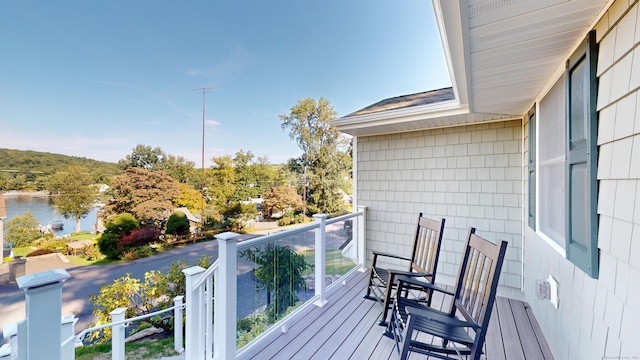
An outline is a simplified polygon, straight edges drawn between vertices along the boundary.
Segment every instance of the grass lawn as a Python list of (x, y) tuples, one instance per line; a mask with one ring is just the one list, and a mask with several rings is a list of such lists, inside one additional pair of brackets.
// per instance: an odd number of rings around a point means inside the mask
[[(158, 359), (164, 356), (172, 356), (177, 354), (173, 349), (173, 338), (162, 339), (143, 341), (130, 342), (125, 344), (125, 355), (126, 359)], [(111, 343), (105, 343), (80, 347), (75, 350), (75, 360), (103, 360), (111, 359)]]
[(14, 247), (13, 250), (14, 256), (20, 256), (24, 257), (28, 254), (35, 250), (36, 249), (30, 246), (25, 246), (27, 247)]
[[(343, 257), (340, 249), (328, 249), (325, 254), (326, 272), (327, 275), (334, 274), (343, 275), (353, 268), (355, 265), (351, 260), (351, 259)], [(312, 249), (301, 252), (305, 257), (306, 262), (311, 265), (315, 265), (315, 249)], [(304, 275), (314, 274), (314, 269), (312, 268), (307, 270), (302, 274)]]

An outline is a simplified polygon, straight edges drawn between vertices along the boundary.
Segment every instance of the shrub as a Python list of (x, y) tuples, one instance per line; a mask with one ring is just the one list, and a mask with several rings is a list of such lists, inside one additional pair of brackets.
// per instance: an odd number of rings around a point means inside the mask
[(153, 228), (149, 227), (141, 227), (136, 229), (135, 229), (128, 234), (123, 235), (118, 243), (118, 248), (120, 252), (122, 252), (128, 249), (148, 245), (159, 241), (161, 233), (157, 230)]
[(122, 259), (126, 261), (130, 261), (134, 260), (139, 259), (139, 257), (138, 252), (136, 248), (132, 248), (122, 252), (121, 257)]
[(65, 251), (66, 249), (66, 243), (64, 239), (56, 238), (46, 238), (48, 239), (43, 239), (37, 242), (37, 247), (40, 249), (45, 249), (52, 250), (52, 252), (61, 251)]
[(120, 235), (128, 233), (135, 229), (139, 227), (139, 223), (130, 213), (124, 213), (117, 216), (112, 220), (108, 222), (105, 227), (105, 233), (114, 233)]
[[(173, 298), (178, 295), (185, 295), (186, 279), (182, 270), (190, 266), (185, 260), (179, 260), (172, 263), (167, 274), (154, 270), (145, 273), (142, 281), (127, 274), (123, 277), (115, 279), (112, 284), (103, 285), (97, 294), (91, 295), (89, 299), (94, 305), (92, 313), (96, 319), (96, 323), (91, 323), (90, 326), (105, 324), (111, 321), (110, 312), (119, 307), (127, 308), (125, 317), (129, 318), (149, 313), (155, 310), (164, 309), (173, 305)], [(162, 321), (161, 317), (153, 317), (140, 321), (166, 330), (172, 330), (173, 322)], [(100, 331), (89, 333), (89, 339), (100, 343), (111, 339), (111, 332), (110, 327)], [(207, 268), (211, 265), (211, 257), (204, 255), (198, 261), (197, 265)]]
[(82, 253), (83, 253), (82, 257), (90, 261), (92, 261), (100, 259), (102, 255), (99, 250), (97, 246), (95, 244), (91, 244), (86, 246), (82, 249)]
[(100, 252), (109, 258), (114, 259), (119, 259), (121, 254), (120, 250), (118, 248), (119, 235), (112, 233), (103, 233), (100, 237), (97, 242)]
[(189, 233), (190, 225), (189, 221), (187, 217), (184, 213), (180, 211), (175, 211), (169, 218), (166, 225), (166, 233), (173, 235), (185, 235)]
[(48, 254), (54, 253), (56, 252), (50, 249), (38, 249), (36, 250), (31, 252), (26, 255), (26, 257), (31, 257)]

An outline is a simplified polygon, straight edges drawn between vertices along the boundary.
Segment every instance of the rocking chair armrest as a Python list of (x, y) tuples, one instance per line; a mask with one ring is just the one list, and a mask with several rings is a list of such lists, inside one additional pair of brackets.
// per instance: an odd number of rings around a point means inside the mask
[(429, 308), (420, 308), (412, 306), (406, 306), (405, 309), (408, 315), (415, 316), (425, 319), (443, 324), (447, 326), (454, 327), (469, 327), (475, 329), (482, 328), (479, 324), (458, 319), (454, 316), (446, 315), (433, 311)]
[(454, 296), (455, 293), (432, 284), (424, 281), (419, 280), (414, 277), (403, 275), (397, 277), (397, 281), (410, 284), (413, 286), (421, 287), (427, 290), (436, 291), (449, 295)]
[(403, 275), (401, 276), (414, 277), (433, 277), (433, 273), (423, 272), (414, 272), (403, 270), (395, 270), (389, 269), (388, 271), (392, 274), (398, 276)]
[(411, 261), (411, 259), (399, 255), (388, 253), (376, 251), (372, 251), (373, 255), (374, 255), (374, 259), (379, 256), (388, 257), (407, 261)]

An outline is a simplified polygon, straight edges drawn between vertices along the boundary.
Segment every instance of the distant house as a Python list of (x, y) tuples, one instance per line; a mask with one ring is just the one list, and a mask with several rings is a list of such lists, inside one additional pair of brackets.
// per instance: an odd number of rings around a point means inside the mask
[[(336, 128), (354, 138), (354, 206), (367, 205), (367, 249), (408, 254), (412, 227), (417, 212), (447, 219), (438, 278), (452, 283), (468, 226), (474, 226), (482, 237), (510, 241), (500, 281), (502, 295), (526, 300), (532, 307), (556, 359), (592, 359), (638, 356), (636, 325), (640, 323), (640, 91), (640, 14), (638, 2), (623, 0), (525, 1), (433, 0), (434, 7), (452, 83), (452, 87), (387, 99), (334, 121)], [(537, 298), (537, 283), (557, 283), (557, 302)]]

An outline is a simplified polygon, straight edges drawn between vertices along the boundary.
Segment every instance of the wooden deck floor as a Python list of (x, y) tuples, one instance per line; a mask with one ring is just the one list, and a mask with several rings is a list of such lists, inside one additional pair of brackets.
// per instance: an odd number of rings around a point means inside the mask
[[(376, 324), (381, 311), (381, 305), (363, 298), (367, 282), (367, 273), (358, 272), (349, 278), (345, 285), (330, 294), (326, 305), (321, 308), (314, 306), (306, 308), (286, 323), (286, 334), (279, 330), (268, 336), (256, 346), (245, 350), (239, 354), (238, 359), (397, 359), (397, 354), (393, 340), (383, 336), (384, 328)], [(527, 304), (522, 302), (499, 297), (496, 301), (485, 344), (485, 359), (554, 359), (536, 321)], [(442, 297), (433, 301), (432, 306), (446, 306)], [(418, 354), (412, 354), (409, 359), (425, 359), (428, 357)]]

